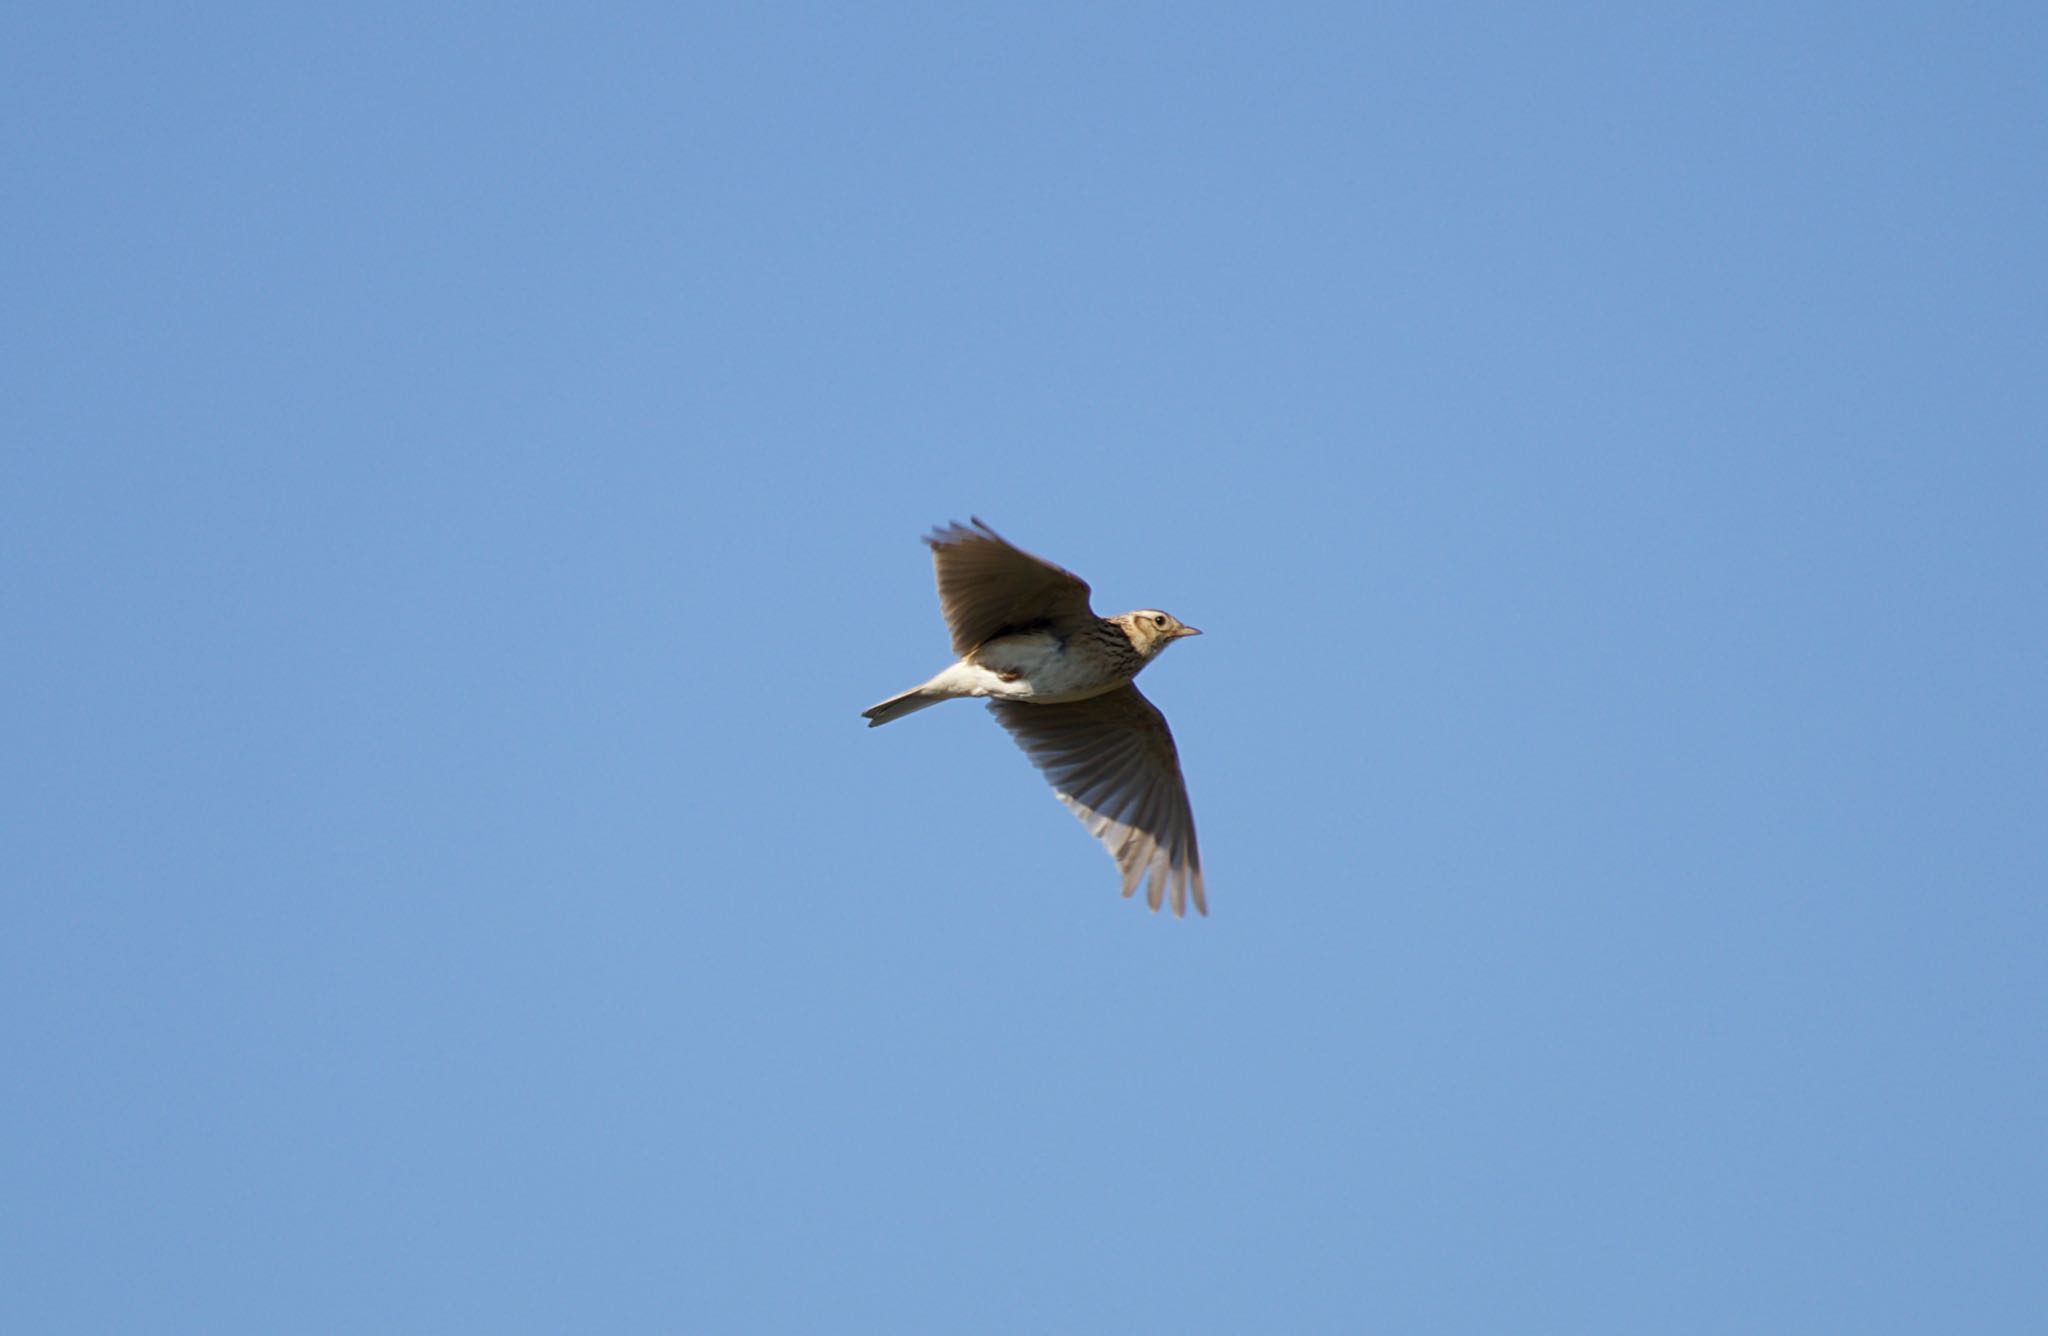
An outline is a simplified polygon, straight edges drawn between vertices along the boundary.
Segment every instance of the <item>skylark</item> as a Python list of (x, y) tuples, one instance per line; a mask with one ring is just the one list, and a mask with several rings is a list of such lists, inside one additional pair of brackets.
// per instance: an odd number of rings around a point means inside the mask
[(1074, 574), (1014, 547), (976, 518), (969, 527), (955, 523), (930, 534), (939, 596), (958, 660), (921, 685), (863, 711), (871, 728), (955, 697), (981, 697), (1066, 804), (1107, 848), (1121, 869), (1126, 898), (1149, 878), (1147, 901), (1155, 912), (1168, 893), (1174, 914), (1183, 916), (1190, 892), (1197, 912), (1207, 915), (1195, 830), (1173, 740), (1163, 715), (1131, 684), (1134, 677), (1176, 639), (1201, 633), (1161, 610), (1142, 609), (1103, 619), (1092, 613), (1089, 586)]

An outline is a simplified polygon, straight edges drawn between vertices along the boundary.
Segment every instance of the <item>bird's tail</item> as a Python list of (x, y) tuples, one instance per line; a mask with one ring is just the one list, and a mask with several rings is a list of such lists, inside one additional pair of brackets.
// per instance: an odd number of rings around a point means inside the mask
[(876, 727), (917, 711), (930, 707), (950, 698), (947, 694), (931, 691), (922, 686), (892, 697), (864, 711), (862, 716), (869, 720), (869, 727)]

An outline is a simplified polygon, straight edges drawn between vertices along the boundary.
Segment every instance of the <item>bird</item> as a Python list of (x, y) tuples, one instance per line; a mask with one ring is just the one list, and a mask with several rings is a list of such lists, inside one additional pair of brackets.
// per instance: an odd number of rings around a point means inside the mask
[(1134, 686), (1133, 679), (1171, 644), (1202, 633), (1160, 609), (1144, 608), (1104, 618), (1092, 612), (1090, 586), (1070, 571), (1015, 547), (978, 518), (935, 528), (924, 540), (931, 549), (940, 604), (957, 659), (931, 678), (862, 712), (871, 729), (954, 698), (985, 698), (994, 716), (1118, 865), (1126, 899), (1144, 883), (1153, 912), (1169, 899), (1175, 916), (1184, 916), (1190, 898), (1199, 915), (1208, 914), (1195, 827), (1174, 741), (1163, 714)]

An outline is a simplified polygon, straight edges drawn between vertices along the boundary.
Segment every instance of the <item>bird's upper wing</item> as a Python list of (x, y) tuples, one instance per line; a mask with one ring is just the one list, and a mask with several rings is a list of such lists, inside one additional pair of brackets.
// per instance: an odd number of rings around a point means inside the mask
[(1195, 829), (1175, 746), (1163, 714), (1132, 685), (1081, 701), (1050, 705), (991, 700), (990, 710), (1050, 781), (1059, 797), (1109, 850), (1123, 874), (1123, 895), (1130, 896), (1149, 873), (1148, 904), (1156, 911), (1168, 890), (1175, 915), (1184, 915), (1188, 891), (1199, 914), (1207, 914)]
[(956, 523), (934, 531), (926, 540), (932, 549), (938, 591), (955, 653), (963, 655), (1005, 632), (1046, 624), (1059, 625), (1094, 619), (1089, 604), (1089, 586), (1074, 574), (1012, 546), (976, 518), (970, 528)]

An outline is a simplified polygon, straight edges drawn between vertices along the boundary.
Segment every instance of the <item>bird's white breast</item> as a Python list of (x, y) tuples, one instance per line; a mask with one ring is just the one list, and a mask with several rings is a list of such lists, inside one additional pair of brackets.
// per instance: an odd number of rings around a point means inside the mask
[(1001, 699), (1028, 700), (1038, 703), (1055, 703), (1090, 698), (1121, 684), (1121, 679), (1106, 674), (1102, 663), (1068, 652), (1057, 636), (1042, 631), (1004, 637), (984, 644), (973, 655), (973, 665), (994, 680), (983, 694)]

